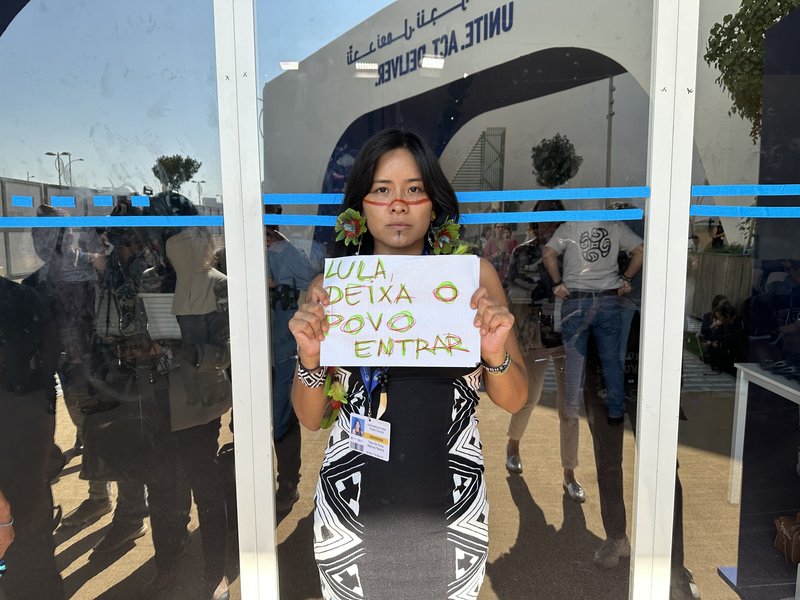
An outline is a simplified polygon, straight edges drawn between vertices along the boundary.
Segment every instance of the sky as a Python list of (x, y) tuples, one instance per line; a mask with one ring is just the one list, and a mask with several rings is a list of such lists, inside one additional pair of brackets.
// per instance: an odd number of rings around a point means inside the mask
[[(194, 179), (201, 182), (202, 197), (221, 196), (219, 142), (214, 45), (213, 9), (212, 0), (140, 0), (134, 4), (101, 0), (31, 0), (0, 38), (0, 79), (3, 91), (0, 97), (0, 176), (52, 183), (58, 182), (54, 159), (45, 152), (71, 152), (73, 185), (116, 190), (128, 189), (140, 193), (144, 185), (160, 189), (151, 169), (157, 155), (188, 154), (203, 163)], [(301, 60), (390, 3), (386, 0), (307, 0), (287, 3), (276, 0), (256, 0), (257, 57), (259, 68), (259, 91), (266, 81), (280, 75), (280, 60)], [(198, 200), (197, 183), (187, 184), (180, 191), (193, 200)]]

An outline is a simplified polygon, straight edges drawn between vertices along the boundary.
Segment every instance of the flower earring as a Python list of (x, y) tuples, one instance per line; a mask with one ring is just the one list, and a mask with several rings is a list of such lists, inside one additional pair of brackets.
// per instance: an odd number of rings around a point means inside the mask
[(433, 223), (434, 214), (432, 217), (432, 222), (428, 232), (428, 242), (432, 249), (434, 254), (458, 255), (459, 254), (464, 254), (469, 250), (469, 245), (459, 241), (460, 235), (460, 226), (450, 218), (446, 219), (440, 226), (434, 228)]
[(340, 213), (336, 220), (335, 230), (338, 234), (334, 241), (338, 242), (343, 240), (345, 245), (355, 244), (358, 246), (357, 253), (360, 248), (363, 234), (367, 231), (366, 220), (357, 210), (350, 208)]

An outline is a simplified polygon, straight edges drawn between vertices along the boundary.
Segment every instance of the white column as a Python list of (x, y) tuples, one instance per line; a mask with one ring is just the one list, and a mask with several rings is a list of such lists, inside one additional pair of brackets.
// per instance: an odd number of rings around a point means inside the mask
[(276, 550), (271, 418), (271, 379), (264, 241), (260, 184), (254, 9), (253, 0), (214, 0), (217, 79), (222, 177), (231, 328), (232, 374), (234, 406), (236, 475), (242, 598), (278, 598), (278, 574)]
[(645, 210), (646, 227), (639, 387), (636, 476), (634, 494), (633, 546), (631, 599), (667, 600), (669, 596), (670, 565), (681, 371), (691, 174), (695, 78), (698, 47), (699, 0), (655, 0), (651, 74), (648, 173), (651, 196)]

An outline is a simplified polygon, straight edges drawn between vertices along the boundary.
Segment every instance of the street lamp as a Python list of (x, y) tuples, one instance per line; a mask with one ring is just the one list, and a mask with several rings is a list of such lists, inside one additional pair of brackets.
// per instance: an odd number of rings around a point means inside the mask
[(191, 180), (192, 183), (197, 183), (198, 205), (202, 205), (202, 188), (201, 184), (206, 183), (206, 181), (204, 180)]
[(84, 160), (83, 158), (79, 158), (75, 159), (70, 158), (67, 163), (64, 167), (65, 171), (65, 176), (67, 171), (69, 175), (68, 180), (68, 185), (71, 186), (73, 185), (73, 180), (71, 164), (74, 162), (83, 162)]
[(72, 153), (66, 152), (46, 152), (45, 155), (55, 157), (55, 164), (57, 172), (58, 178), (58, 185), (61, 186), (62, 180), (62, 174), (64, 171), (64, 165), (61, 157), (66, 156), (70, 157)]

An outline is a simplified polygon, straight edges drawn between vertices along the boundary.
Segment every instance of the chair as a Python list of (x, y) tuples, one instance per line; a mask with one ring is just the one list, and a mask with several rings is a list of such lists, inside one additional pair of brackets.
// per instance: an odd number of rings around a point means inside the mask
[(700, 332), (703, 321), (689, 315), (685, 315), (685, 329), (687, 345), (688, 350), (693, 351), (695, 346), (696, 346), (698, 357), (705, 363), (707, 361), (701, 341), (700, 336)]

